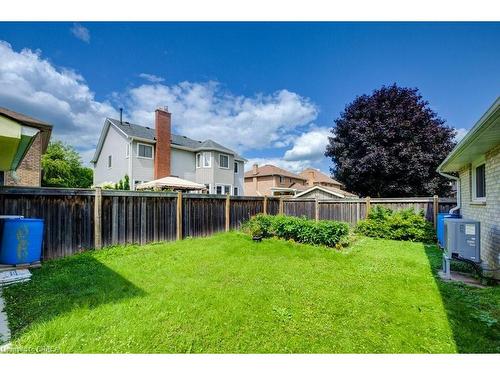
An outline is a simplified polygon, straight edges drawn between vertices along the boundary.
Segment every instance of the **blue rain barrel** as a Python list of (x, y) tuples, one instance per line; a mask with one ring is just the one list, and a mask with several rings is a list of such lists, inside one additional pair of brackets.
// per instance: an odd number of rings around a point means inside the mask
[(44, 221), (41, 219), (7, 218), (0, 221), (1, 228), (0, 233), (0, 263), (12, 265), (35, 262), (40, 260), (41, 256)]
[(437, 236), (438, 242), (441, 247), (444, 248), (444, 219), (447, 218), (461, 218), (461, 215), (457, 214), (442, 213), (438, 213), (437, 218), (437, 226), (436, 224)]

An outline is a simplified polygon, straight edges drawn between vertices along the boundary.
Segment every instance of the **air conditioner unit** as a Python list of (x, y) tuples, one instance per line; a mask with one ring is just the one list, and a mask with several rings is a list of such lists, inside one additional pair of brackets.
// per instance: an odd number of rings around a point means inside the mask
[(466, 219), (446, 218), (444, 221), (444, 239), (445, 245), (444, 247), (446, 252), (445, 256), (449, 259), (460, 259), (477, 263), (481, 263), (480, 254), (480, 222)]

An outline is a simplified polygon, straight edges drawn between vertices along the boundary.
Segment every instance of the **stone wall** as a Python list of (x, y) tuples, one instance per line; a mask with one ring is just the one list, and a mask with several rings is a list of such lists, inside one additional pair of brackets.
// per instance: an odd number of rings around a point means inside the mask
[(482, 203), (477, 203), (472, 201), (472, 194), (471, 165), (459, 171), (461, 192), (461, 207), (460, 212), (464, 218), (481, 221), (481, 258), (483, 267), (486, 273), (500, 280), (500, 176), (500, 144), (486, 153), (485, 158), (486, 196), (486, 202)]
[(5, 185), (14, 186), (30, 186), (37, 187), (41, 186), (41, 161), (42, 139), (40, 134), (38, 134), (35, 139), (16, 172), (18, 178), (16, 182), (12, 175), (12, 172), (6, 172), (5, 177)]

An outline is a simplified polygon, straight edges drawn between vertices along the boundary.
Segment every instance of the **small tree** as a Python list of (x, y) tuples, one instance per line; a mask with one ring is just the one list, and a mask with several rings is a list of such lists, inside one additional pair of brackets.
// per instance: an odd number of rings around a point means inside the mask
[(123, 185), (123, 189), (126, 190), (130, 190), (130, 185), (129, 176), (126, 174), (124, 177)]
[(447, 195), (451, 189), (449, 181), (437, 173), (436, 169), (453, 147), (455, 131), (446, 125), (429, 106), (416, 89), (398, 87), (394, 85), (373, 91), (372, 95), (362, 95), (346, 106), (345, 110), (335, 122), (325, 155), (333, 160), (332, 173), (345, 184), (346, 189), (364, 196), (384, 197), (438, 195)]
[(91, 168), (82, 166), (80, 155), (69, 145), (67, 145), (60, 141), (56, 141), (50, 143), (41, 161), (43, 171), (42, 186), (53, 187), (84, 188), (88, 188), (92, 185), (93, 179), (93, 172)]

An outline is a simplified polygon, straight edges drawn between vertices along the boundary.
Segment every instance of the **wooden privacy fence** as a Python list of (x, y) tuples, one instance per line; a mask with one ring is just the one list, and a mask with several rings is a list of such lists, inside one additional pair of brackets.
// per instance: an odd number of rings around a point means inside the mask
[(83, 250), (113, 245), (130, 243), (143, 244), (160, 241), (167, 241), (189, 237), (205, 236), (216, 232), (240, 228), (241, 224), (257, 213), (266, 213), (271, 215), (282, 214), (320, 220), (338, 220), (355, 224), (366, 216), (371, 207), (380, 205), (397, 210), (407, 208), (423, 210), (427, 219), (434, 222), (438, 212), (447, 212), (456, 204), (454, 199), (432, 197), (428, 198), (367, 198), (340, 200), (282, 199), (274, 197), (235, 197), (215, 195), (103, 190), (99, 189), (65, 189), (43, 188), (0, 187), (0, 215), (19, 215), (44, 219), (45, 227), (44, 234), (43, 259), (57, 258), (73, 254)]

